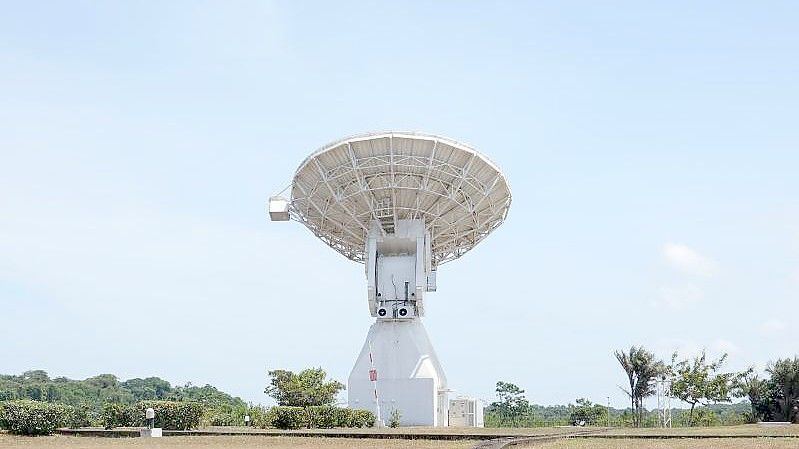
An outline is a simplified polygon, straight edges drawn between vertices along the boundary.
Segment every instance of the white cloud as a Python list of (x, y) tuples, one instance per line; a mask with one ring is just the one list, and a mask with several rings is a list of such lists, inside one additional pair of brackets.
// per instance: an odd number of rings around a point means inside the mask
[(737, 355), (741, 352), (741, 348), (736, 344), (732, 341), (720, 338), (713, 341), (710, 347), (710, 353), (723, 354), (725, 353), (731, 356)]
[(694, 285), (686, 285), (677, 287), (662, 287), (656, 300), (652, 301), (652, 305), (659, 308), (664, 308), (674, 310), (684, 310), (692, 307), (704, 299), (704, 293), (700, 288)]
[(790, 275), (790, 279), (795, 283), (799, 284), (799, 268), (795, 268)]
[(787, 326), (785, 322), (776, 318), (772, 318), (763, 323), (762, 328), (764, 332), (769, 333), (781, 332), (787, 328)]
[(678, 270), (689, 274), (703, 276), (711, 276), (718, 271), (717, 263), (714, 260), (683, 244), (675, 243), (666, 243), (663, 247), (663, 254), (669, 265)]

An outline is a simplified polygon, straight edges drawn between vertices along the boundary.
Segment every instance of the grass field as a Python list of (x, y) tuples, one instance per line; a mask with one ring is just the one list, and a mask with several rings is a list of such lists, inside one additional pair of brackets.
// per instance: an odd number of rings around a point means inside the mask
[(393, 449), (432, 449), (436, 448), (449, 449), (467, 449), (473, 447), (477, 442), (467, 440), (455, 441), (408, 440), (390, 439), (366, 439), (344, 438), (243, 436), (228, 436), (168, 437), (157, 439), (51, 436), (43, 437), (22, 437), (0, 434), (0, 448), (55, 449), (98, 449), (102, 448), (117, 449), (163, 449), (216, 448), (249, 449), (263, 448), (276, 449), (344, 449), (348, 448), (359, 449), (376, 449), (380, 448)]
[(792, 438), (754, 438), (716, 439), (670, 439), (666, 440), (616, 439), (578, 439), (560, 440), (548, 443), (516, 447), (533, 447), (543, 449), (795, 449), (799, 448), (799, 440)]
[[(678, 428), (671, 428), (667, 429), (659, 428), (621, 428), (611, 429), (603, 433), (615, 435), (693, 435), (699, 436), (718, 435), (737, 435), (760, 436), (799, 436), (799, 425), (775, 426), (766, 426), (754, 424), (749, 425), (706, 427)], [(796, 440), (797, 448), (799, 448), (799, 440)]]
[[(270, 435), (203, 436), (172, 436), (159, 439), (57, 436), (39, 437), (21, 437), (0, 433), (0, 449), (9, 448), (98, 449), (102, 448), (119, 449), (158, 449), (221, 448), (244, 449), (268, 448), (279, 449), (385, 449), (424, 449), (428, 448), (465, 449), (474, 447), (479, 441), (469, 440), (446, 440), (312, 437), (295, 436), (289, 431), (280, 436)], [(799, 425), (775, 427), (771, 426), (745, 425), (739, 426), (700, 428), (648, 429), (578, 429), (597, 431), (597, 437), (565, 439), (543, 443), (539, 441), (525, 447), (549, 449), (799, 449)], [(501, 433), (532, 436), (552, 435), (579, 430), (571, 428), (489, 429), (439, 428), (419, 428), (393, 429), (357, 429), (362, 433), (400, 433), (417, 435), (432, 434), (471, 434), (492, 435)], [(311, 432), (318, 434), (341, 432), (345, 429), (319, 430)], [(678, 436), (686, 438), (646, 439), (639, 437)], [(725, 435), (738, 438), (706, 438)], [(219, 428), (220, 431), (236, 431), (231, 428)], [(620, 438), (605, 438), (601, 436), (615, 436)], [(640, 438), (623, 438), (627, 435)], [(357, 430), (344, 430), (351, 433)]]
[[(508, 428), (478, 428), (456, 427), (423, 427), (384, 428), (346, 428), (324, 429), (307, 429), (276, 431), (275, 429), (263, 430), (264, 433), (280, 432), (289, 435), (293, 433), (314, 433), (322, 434), (333, 433), (344, 434), (348, 433), (401, 434), (416, 434), (420, 435), (429, 434), (462, 435), (471, 434), (504, 436), (509, 435), (524, 435), (528, 436), (556, 434), (575, 431), (575, 428), (567, 427)], [(207, 427), (202, 430), (240, 431), (255, 432), (261, 430), (250, 427)], [(586, 428), (590, 431), (594, 428)]]

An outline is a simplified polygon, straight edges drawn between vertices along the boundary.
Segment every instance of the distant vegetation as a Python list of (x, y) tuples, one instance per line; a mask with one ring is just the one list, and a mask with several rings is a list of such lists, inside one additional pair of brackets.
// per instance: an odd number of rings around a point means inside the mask
[(156, 410), (156, 425), (168, 429), (184, 430), (201, 426), (241, 426), (245, 424), (245, 415), (250, 417), (250, 425), (261, 427), (292, 428), (368, 427), (374, 426), (375, 418), (370, 411), (334, 407), (336, 395), (344, 388), (343, 384), (333, 380), (326, 380), (326, 372), (320, 368), (312, 368), (296, 373), (284, 370), (269, 371), (270, 381), (265, 392), (275, 398), (279, 405), (270, 408), (249, 404), (210, 385), (201, 387), (190, 385), (174, 386), (159, 377), (139, 378), (122, 381), (112, 374), (104, 374), (81, 380), (74, 380), (63, 377), (51, 378), (45, 371), (35, 370), (16, 375), (0, 375), (0, 427), (15, 433), (34, 435), (50, 433), (58, 427), (102, 426), (107, 428), (122, 427), (138, 427), (144, 425), (144, 410), (150, 406)]
[(146, 400), (193, 401), (200, 403), (206, 409), (217, 411), (245, 410), (249, 406), (240, 398), (231, 396), (210, 385), (200, 387), (189, 384), (182, 386), (173, 386), (167, 381), (157, 377), (137, 378), (121, 381), (115, 375), (103, 374), (81, 380), (75, 380), (64, 377), (50, 378), (46, 371), (39, 370), (31, 370), (18, 375), (0, 375), (0, 401), (5, 400), (25, 399), (63, 404), (86, 410), (90, 420), (97, 421), (104, 405), (110, 403), (130, 405)]
[[(723, 369), (727, 354), (711, 361), (704, 352), (692, 358), (680, 358), (675, 352), (669, 364), (657, 359), (653, 353), (642, 347), (633, 346), (627, 350), (615, 351), (615, 357), (624, 371), (625, 379), (622, 389), (631, 401), (628, 409), (616, 409), (581, 398), (565, 406), (542, 406), (529, 403), (522, 388), (512, 383), (501, 381), (496, 384), (497, 400), (485, 408), (485, 423), (487, 427), (525, 427), (578, 424), (601, 426), (628, 426), (632, 427), (657, 426), (661, 424), (658, 411), (644, 408), (645, 399), (655, 395), (658, 380), (671, 385), (672, 426), (705, 426), (742, 424), (760, 421), (786, 421), (799, 423), (799, 357), (781, 359), (769, 364), (765, 372), (768, 377), (762, 378), (751, 368), (741, 372), (728, 372)], [(732, 404), (733, 398), (741, 398), (743, 402)], [(689, 408), (678, 408), (686, 403)]]
[[(749, 399), (750, 409), (743, 412), (743, 422), (772, 421), (799, 422), (799, 357), (780, 359), (769, 364), (765, 372), (770, 377), (762, 379), (750, 368), (742, 372), (729, 372), (722, 370), (728, 355), (726, 354), (715, 360), (708, 359), (705, 352), (691, 358), (680, 358), (675, 351), (669, 364), (656, 359), (652, 352), (633, 346), (627, 351), (616, 351), (615, 355), (628, 378), (630, 389), (623, 389), (630, 399), (633, 412), (634, 425), (641, 425), (643, 417), (642, 399), (655, 394), (655, 384), (660, 379), (671, 383), (670, 396), (690, 405), (687, 416), (680, 416), (686, 425), (705, 424), (709, 418), (707, 411), (712, 406), (732, 402), (733, 397)], [(705, 408), (695, 416), (697, 406)]]
[[(259, 411), (239, 398), (221, 391), (211, 385), (199, 386), (188, 384), (181, 386), (173, 386), (167, 381), (157, 377), (137, 378), (121, 381), (115, 375), (103, 374), (81, 380), (75, 380), (64, 377), (51, 378), (44, 370), (31, 370), (18, 375), (0, 375), (0, 403), (21, 400), (28, 400), (67, 406), (67, 417), (61, 425), (80, 426), (97, 426), (106, 425), (103, 412), (111, 404), (118, 408), (135, 407), (143, 401), (164, 401), (196, 403), (202, 411), (203, 424), (212, 425), (242, 425), (246, 414), (258, 415)], [(23, 402), (21, 407), (27, 407)]]

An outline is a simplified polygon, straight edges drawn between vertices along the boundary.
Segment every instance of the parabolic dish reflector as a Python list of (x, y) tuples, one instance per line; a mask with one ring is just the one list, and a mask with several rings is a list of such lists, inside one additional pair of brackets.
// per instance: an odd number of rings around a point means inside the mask
[(436, 265), (458, 258), (471, 249), (505, 220), (511, 201), (511, 193), (505, 177), (497, 167), (473, 148), (446, 138), (414, 133), (390, 132), (360, 135), (332, 143), (320, 149), (304, 160), (295, 173), (291, 189), (291, 212), (293, 218), (303, 223), (321, 240), (351, 260), (363, 262), (366, 238), (371, 223), (377, 222), (385, 233), (393, 233), (398, 221), (404, 219), (423, 219), (431, 237), (432, 263)]

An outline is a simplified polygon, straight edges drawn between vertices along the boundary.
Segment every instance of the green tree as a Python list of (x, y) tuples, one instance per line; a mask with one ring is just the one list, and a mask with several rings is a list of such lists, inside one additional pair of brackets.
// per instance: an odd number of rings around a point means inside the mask
[(593, 404), (590, 400), (583, 398), (578, 398), (575, 405), (569, 404), (570, 412), (570, 423), (577, 425), (584, 423), (588, 425), (596, 425), (600, 424), (607, 419), (608, 409), (598, 404)]
[(529, 409), (529, 403), (524, 395), (525, 391), (521, 389), (515, 384), (508, 382), (498, 381), (496, 385), (496, 393), (499, 400), (491, 404), (491, 409), (495, 411), (499, 416), (500, 420), (499, 425), (501, 426), (506, 424), (506, 419), (510, 421), (511, 426), (516, 426), (520, 417), (524, 415)]
[(42, 370), (30, 370), (23, 373), (21, 377), (23, 382), (32, 383), (45, 383), (50, 382), (50, 378), (46, 371)]
[(655, 378), (664, 371), (663, 363), (655, 358), (655, 355), (641, 347), (632, 346), (628, 351), (615, 350), (615, 356), (625, 372), (628, 379), (629, 389), (621, 388), (629, 396), (631, 403), (631, 409), (633, 413), (633, 425), (640, 426), (643, 419), (644, 408), (643, 403), (644, 399), (655, 394)]
[(771, 377), (770, 381), (774, 386), (778, 394), (777, 401), (778, 410), (783, 420), (791, 422), (799, 422), (799, 417), (797, 411), (797, 406), (799, 406), (799, 356), (792, 359), (788, 358), (784, 359), (780, 359), (772, 363), (767, 367), (766, 371)]
[(174, 388), (167, 397), (169, 400), (198, 402), (210, 408), (224, 408), (228, 410), (237, 409), (245, 409), (247, 404), (241, 399), (225, 393), (210, 385), (206, 385), (202, 387), (195, 386), (188, 382), (185, 386)]
[(337, 394), (344, 389), (344, 385), (334, 380), (326, 381), (326, 372), (321, 368), (310, 368), (297, 373), (286, 370), (277, 370), (269, 371), (270, 383), (265, 389), (265, 393), (273, 397), (280, 406), (297, 406), (301, 407), (333, 405)]
[(138, 378), (133, 378), (121, 383), (121, 387), (131, 393), (135, 401), (148, 400), (161, 400), (166, 398), (174, 390), (169, 382), (157, 377), (149, 377), (144, 379)]
[(727, 357), (724, 353), (718, 360), (708, 362), (705, 350), (699, 356), (677, 362), (677, 353), (673, 353), (671, 368), (673, 377), (672, 386), (672, 392), (673, 396), (691, 405), (687, 422), (689, 426), (694, 425), (694, 410), (697, 404), (707, 405), (711, 403), (730, 402), (734, 384), (741, 375), (734, 373), (725, 373), (719, 372)]
[(745, 397), (749, 400), (751, 408), (751, 415), (748, 419), (750, 423), (758, 422), (762, 414), (759, 410), (763, 409), (761, 405), (766, 397), (767, 393), (767, 389), (766, 382), (757, 375), (751, 367), (749, 370), (739, 375), (735, 381), (733, 388), (733, 396), (741, 398)]

